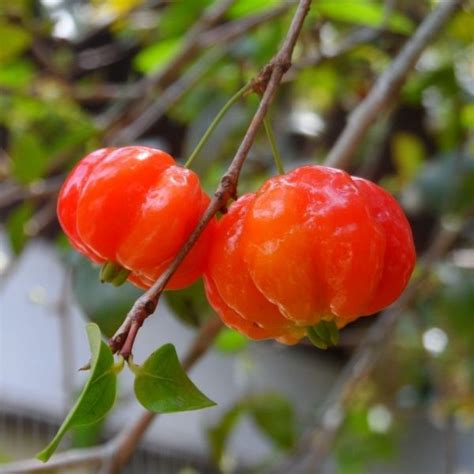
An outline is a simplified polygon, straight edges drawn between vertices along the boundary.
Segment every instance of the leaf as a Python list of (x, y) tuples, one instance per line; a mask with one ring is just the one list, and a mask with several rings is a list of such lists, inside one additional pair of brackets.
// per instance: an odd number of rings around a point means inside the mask
[(207, 430), (207, 435), (211, 450), (211, 456), (214, 462), (219, 465), (224, 454), (227, 442), (233, 430), (244, 413), (246, 409), (246, 404), (238, 403), (224, 414), (216, 425)]
[(271, 439), (275, 446), (281, 449), (289, 449), (293, 446), (296, 439), (296, 427), (293, 407), (288, 400), (277, 394), (271, 393), (250, 398), (250, 412), (254, 422), (257, 426), (267, 437)]
[(179, 362), (175, 348), (172, 344), (166, 344), (149, 356), (142, 366), (134, 366), (133, 370), (136, 374), (135, 383), (135, 393), (138, 400), (146, 409), (158, 413), (168, 413), (200, 409), (216, 405), (215, 403), (205, 396), (190, 380)]
[(164, 37), (176, 37), (184, 35), (189, 28), (193, 25), (197, 18), (201, 15), (203, 11), (211, 2), (211, 0), (194, 0), (190, 2), (181, 1), (175, 2), (171, 2), (163, 13), (159, 21), (159, 28), (160, 34)]
[(231, 435), (243, 415), (250, 415), (256, 426), (264, 435), (270, 439), (277, 448), (282, 449), (288, 449), (293, 446), (296, 438), (296, 428), (293, 409), (288, 400), (275, 393), (262, 393), (257, 395), (247, 396), (238, 401), (235, 405), (225, 412), (218, 422), (207, 430), (207, 435), (210, 445), (212, 458), (216, 464), (220, 463), (225, 452), (225, 448)]
[[(364, 0), (345, 0), (333, 2), (316, 2), (314, 6), (315, 10), (325, 17), (337, 21), (341, 21), (373, 27), (381, 27), (384, 17), (384, 6), (381, 4), (371, 3)], [(404, 34), (409, 34), (413, 32), (414, 28), (414, 24), (410, 19), (398, 12), (392, 12), (389, 17), (387, 25), (388, 29), (394, 32)]]
[(0, 64), (6, 62), (22, 53), (30, 44), (32, 40), (31, 34), (19, 26), (7, 23), (0, 23), (0, 43), (2, 46), (0, 49)]
[(46, 170), (49, 162), (50, 156), (46, 148), (43, 144), (38, 136), (32, 131), (27, 133), (15, 132), (12, 137), (12, 142), (9, 150), (12, 160), (11, 168), (12, 174), (20, 183), (26, 184), (42, 177)]
[(16, 60), (18, 61), (11, 62), (5, 65), (0, 68), (0, 85), (13, 88), (14, 89), (20, 89), (27, 86), (33, 82), (35, 73), (35, 69), (32, 63), (27, 60)]
[(423, 165), (425, 157), (425, 149), (421, 140), (416, 136), (412, 134), (404, 132), (398, 132), (393, 137), (391, 141), (392, 156), (398, 172), (398, 177), (402, 186), (410, 182), (418, 173)]
[(228, 11), (226, 16), (231, 19), (236, 19), (253, 14), (261, 13), (267, 10), (269, 10), (281, 4), (281, 0), (239, 0), (234, 3)]
[(165, 65), (175, 54), (179, 49), (183, 41), (182, 37), (173, 38), (162, 40), (143, 49), (134, 57), (134, 66), (137, 71), (144, 73), (148, 73), (155, 72)]
[(31, 203), (25, 202), (14, 209), (10, 214), (6, 223), (6, 228), (11, 247), (14, 254), (19, 255), (23, 249), (28, 237), (25, 231), (25, 225), (33, 215), (33, 207)]
[(141, 294), (140, 290), (129, 284), (127, 284), (119, 288), (106, 284), (101, 284), (99, 280), (99, 269), (84, 258), (79, 256), (74, 265), (73, 276), (73, 290), (79, 305), (88, 319), (98, 325), (105, 336), (111, 337), (122, 323), (125, 316), (134, 302)]
[(244, 349), (248, 345), (249, 341), (246, 337), (238, 332), (228, 328), (225, 328), (220, 331), (214, 342), (214, 347), (218, 350), (225, 353), (233, 353), (238, 352)]
[(114, 403), (116, 395), (116, 376), (113, 370), (114, 359), (110, 348), (102, 341), (101, 334), (99, 327), (93, 323), (89, 323), (86, 327), (91, 353), (91, 363), (90, 376), (85, 385), (76, 403), (69, 413), (53, 439), (44, 450), (37, 454), (37, 458), (44, 462), (48, 460), (54, 452), (58, 446), (65, 433), (72, 427), (92, 424), (96, 423), (104, 417), (110, 410)]

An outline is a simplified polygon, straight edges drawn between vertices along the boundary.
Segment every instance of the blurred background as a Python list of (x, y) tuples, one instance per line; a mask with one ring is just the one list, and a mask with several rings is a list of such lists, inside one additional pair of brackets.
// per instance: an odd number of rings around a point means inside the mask
[[(223, 104), (273, 56), (288, 28), (296, 3), (277, 0), (155, 0), (0, 0), (0, 463), (32, 457), (52, 437), (87, 377), (76, 370), (88, 360), (88, 348), (84, 328), (87, 319), (97, 322), (106, 336), (111, 336), (140, 292), (129, 284), (118, 289), (98, 283), (98, 270), (71, 250), (54, 215), (58, 189), (67, 172), (85, 153), (106, 145), (143, 144), (166, 150), (183, 163)], [(379, 116), (359, 149), (355, 150), (349, 172), (376, 181), (399, 199), (413, 227), (418, 256), (422, 256), (440, 230), (455, 229), (456, 237), (448, 252), (430, 263), (429, 273), (414, 300), (402, 313), (374, 368), (349, 394), (342, 425), (317, 469), (325, 473), (474, 474), (474, 5), (467, 1), (426, 49), (393, 104)], [(301, 434), (313, 426), (323, 403), (356, 348), (376, 321), (378, 316), (357, 321), (343, 330), (339, 346), (323, 352), (304, 341), (290, 348), (274, 342), (254, 343), (229, 330), (223, 330), (190, 377), (218, 406), (207, 410), (163, 416), (155, 422), (123, 473), (202, 473), (267, 472), (291, 451)], [(440, 2), (429, 0), (314, 0), (294, 55), (294, 63), (269, 111), (286, 170), (310, 163), (322, 163), (344, 126), (348, 115), (364, 98), (373, 84), (422, 21)], [(211, 314), (199, 282), (186, 290), (168, 293), (137, 338), (135, 359), (141, 361), (162, 343), (172, 342), (182, 356), (196, 331)], [(259, 99), (251, 96), (239, 102), (224, 119), (193, 166), (211, 194), (240, 143)], [(93, 446), (111, 437), (141, 412), (132, 392), (132, 377), (123, 371), (116, 410), (100, 424), (73, 431), (61, 448)], [(253, 190), (276, 171), (265, 134), (260, 133), (245, 164), (238, 193)], [(56, 472), (99, 472), (75, 469)]]

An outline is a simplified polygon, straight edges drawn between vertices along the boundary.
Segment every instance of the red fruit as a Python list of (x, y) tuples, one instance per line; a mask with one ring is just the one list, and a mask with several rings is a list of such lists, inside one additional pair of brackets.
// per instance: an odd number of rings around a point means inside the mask
[[(131, 271), (128, 279), (139, 287), (148, 288), (168, 266), (195, 227), (209, 202), (209, 198), (200, 187), (199, 179), (195, 173), (178, 165), (172, 157), (163, 151), (141, 146), (130, 146), (122, 148), (107, 148), (98, 150), (88, 155), (76, 165), (64, 183), (58, 198), (58, 216), (62, 227), (73, 247), (96, 263), (113, 262)], [(212, 221), (169, 282), (167, 289), (176, 289), (189, 285), (201, 275), (205, 266), (215, 222)]]
[(306, 166), (267, 181), (257, 193), (245, 195), (232, 205), (229, 211), (218, 224), (208, 265), (204, 275), (208, 299), (225, 323), (254, 339), (275, 338), (287, 343), (294, 343), (306, 333), (306, 328), (323, 321), (334, 321), (339, 328), (361, 316), (377, 312), (396, 300), (405, 287), (414, 267), (415, 253), (410, 226), (395, 199), (377, 185), (359, 178), (352, 178), (343, 171), (321, 166)]

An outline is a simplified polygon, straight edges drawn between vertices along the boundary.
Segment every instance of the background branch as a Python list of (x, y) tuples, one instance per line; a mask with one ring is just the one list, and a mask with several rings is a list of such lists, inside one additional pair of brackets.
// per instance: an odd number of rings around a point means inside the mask
[(414, 35), (405, 45), (390, 66), (378, 79), (366, 98), (349, 116), (347, 125), (327, 157), (326, 164), (333, 167), (342, 168), (347, 167), (356, 148), (362, 141), (368, 129), (372, 124), (379, 113), (389, 105), (399, 92), (409, 72), (415, 65), (426, 46), (430, 43), (445, 24), (461, 6), (464, 0), (451, 0), (440, 3), (440, 6), (425, 19)]

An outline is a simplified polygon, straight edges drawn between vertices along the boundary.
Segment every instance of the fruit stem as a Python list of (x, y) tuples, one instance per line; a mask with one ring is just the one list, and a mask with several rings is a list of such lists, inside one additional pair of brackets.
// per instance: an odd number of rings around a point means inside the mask
[(215, 117), (211, 123), (195, 148), (187, 160), (184, 166), (185, 168), (189, 168), (194, 160), (200, 152), (205, 145), (209, 138), (212, 133), (220, 122), (227, 111), (251, 88), (251, 83), (247, 83), (238, 91), (232, 96)]
[(269, 117), (267, 116), (263, 119), (263, 123), (267, 137), (269, 141), (271, 147), (274, 160), (277, 170), (280, 175), (285, 173), (283, 163), (277, 146), (275, 137)]
[(135, 363), (133, 359), (133, 356), (130, 355), (127, 359), (127, 364), (129, 368), (134, 374), (135, 376), (139, 375), (139, 374), (141, 370), (141, 366)]

